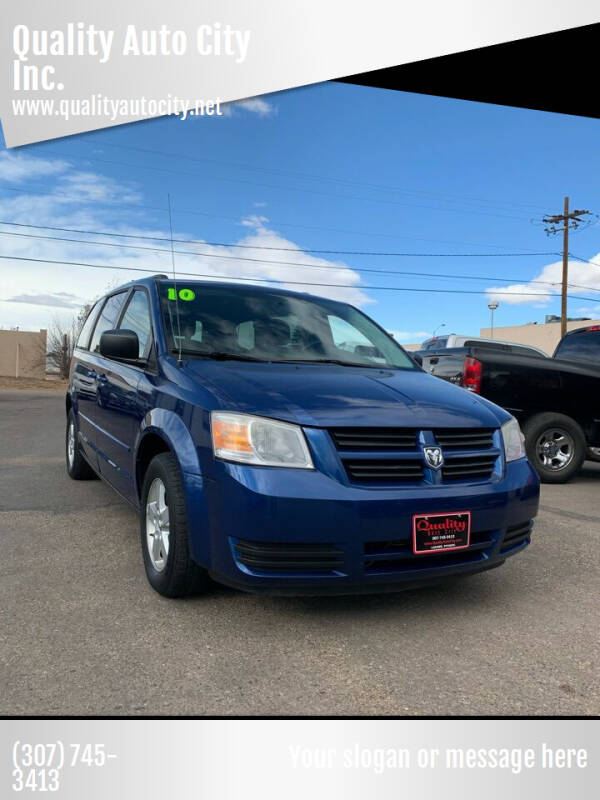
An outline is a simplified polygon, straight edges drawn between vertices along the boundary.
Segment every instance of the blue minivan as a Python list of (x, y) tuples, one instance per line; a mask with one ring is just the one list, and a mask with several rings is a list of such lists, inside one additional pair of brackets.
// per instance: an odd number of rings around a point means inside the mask
[(297, 594), (355, 593), (396, 590), (497, 567), (528, 545), (539, 498), (539, 478), (526, 458), (519, 424), (509, 413), (479, 396), (429, 375), (379, 326), (352, 305), (271, 286), (175, 280), (159, 274), (116, 289), (96, 303), (85, 321), (74, 350), (67, 396), (66, 458), (68, 474), (76, 480), (100, 476), (139, 511), (143, 558), (149, 583), (161, 594), (175, 598), (205, 590), (212, 580), (250, 591)]

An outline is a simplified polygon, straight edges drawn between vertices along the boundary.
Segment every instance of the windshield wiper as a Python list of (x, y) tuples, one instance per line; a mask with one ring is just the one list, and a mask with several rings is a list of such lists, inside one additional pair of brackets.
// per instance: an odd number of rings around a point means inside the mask
[(182, 354), (202, 358), (225, 361), (226, 360), (233, 360), (259, 362), (265, 363), (265, 359), (257, 358), (249, 355), (232, 353), (221, 351), (202, 352), (191, 348), (173, 348), (171, 352), (175, 354)]
[(388, 365), (359, 362), (351, 362), (339, 359), (328, 358), (318, 359), (279, 359), (275, 358), (269, 359), (258, 358), (250, 355), (220, 351), (203, 352), (190, 348), (173, 348), (171, 352), (177, 354), (189, 355), (195, 357), (221, 361), (232, 360), (266, 363), (316, 364), (332, 364), (344, 366), (383, 369), (393, 368)]
[(361, 367), (385, 369), (389, 369), (389, 366), (381, 364), (358, 362), (352, 362), (339, 359), (327, 358), (322, 359), (295, 359), (279, 360), (275, 363), (295, 363), (316, 364), (331, 364), (354, 367)]

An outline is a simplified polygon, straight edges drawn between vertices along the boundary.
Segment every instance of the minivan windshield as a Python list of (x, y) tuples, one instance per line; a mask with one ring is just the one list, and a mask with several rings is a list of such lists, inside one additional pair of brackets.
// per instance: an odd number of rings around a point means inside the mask
[(322, 298), (306, 298), (260, 288), (160, 281), (158, 287), (163, 321), (169, 350), (181, 353), (186, 357), (278, 362), (334, 363), (351, 366), (417, 369), (416, 365), (394, 340), (365, 315), (350, 305)]

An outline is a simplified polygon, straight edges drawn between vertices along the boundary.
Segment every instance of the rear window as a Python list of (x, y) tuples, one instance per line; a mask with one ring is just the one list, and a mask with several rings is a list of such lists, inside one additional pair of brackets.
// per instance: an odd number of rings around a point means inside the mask
[(554, 357), (567, 360), (584, 361), (600, 364), (600, 330), (588, 330), (584, 329), (573, 334), (567, 335), (558, 346), (556, 351)]
[(425, 341), (420, 349), (426, 351), (431, 350), (443, 349), (447, 347), (448, 340), (448, 336), (443, 337), (438, 337)]

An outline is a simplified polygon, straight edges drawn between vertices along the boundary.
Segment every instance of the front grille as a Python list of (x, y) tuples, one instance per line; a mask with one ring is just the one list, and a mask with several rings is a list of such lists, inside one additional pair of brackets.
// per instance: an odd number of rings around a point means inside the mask
[(235, 557), (237, 561), (251, 571), (271, 573), (332, 573), (340, 570), (343, 566), (344, 552), (333, 544), (311, 543), (271, 543), (242, 540), (236, 540), (233, 544)]
[(370, 460), (366, 459), (348, 460), (343, 461), (347, 474), (352, 481), (363, 483), (368, 482), (384, 482), (399, 483), (423, 480), (423, 464), (421, 459), (414, 459), (392, 460), (376, 459)]
[(438, 444), (445, 449), (482, 449), (491, 447), (493, 444), (493, 429), (438, 429), (433, 431), (434, 436)]
[[(328, 429), (350, 482), (359, 485), (370, 485), (381, 484), (385, 486), (424, 482), (435, 483), (440, 481), (451, 483), (490, 479), (500, 452), (494, 445), (495, 430), (490, 428), (443, 428), (423, 431), (407, 428), (347, 427)], [(445, 463), (439, 473), (432, 473), (426, 466), (420, 446), (437, 444), (442, 448)]]
[(416, 448), (416, 430), (396, 428), (336, 428), (329, 431), (338, 450), (350, 450), (354, 451), (361, 450), (379, 451), (384, 450), (410, 450)]
[(502, 553), (519, 546), (529, 539), (533, 525), (531, 521), (528, 521), (525, 523), (507, 528), (502, 544), (500, 552)]
[(489, 478), (492, 474), (497, 456), (496, 454), (488, 455), (473, 455), (463, 456), (455, 455), (445, 458), (445, 462), (442, 468), (442, 478), (445, 480), (455, 480), (482, 479)]

